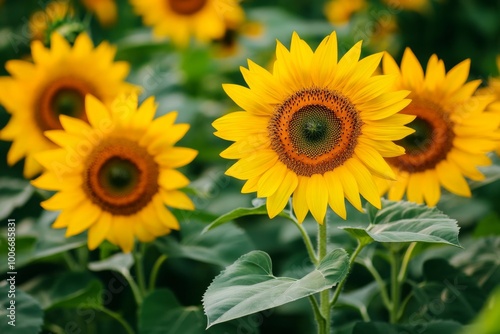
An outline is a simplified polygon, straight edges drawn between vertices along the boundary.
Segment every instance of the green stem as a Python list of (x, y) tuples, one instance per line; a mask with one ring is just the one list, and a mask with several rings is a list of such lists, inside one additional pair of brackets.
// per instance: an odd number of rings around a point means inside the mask
[(119, 314), (112, 311), (104, 307), (96, 308), (96, 309), (106, 314), (120, 323), (126, 332), (128, 334), (135, 334), (134, 330), (131, 327)]
[(84, 271), (87, 269), (88, 261), (89, 250), (88, 250), (87, 246), (84, 246), (77, 249), (77, 256), (80, 268)]
[(122, 273), (124, 277), (127, 281), (130, 286), (133, 293), (134, 298), (138, 306), (142, 304), (143, 299), (143, 295), (139, 287), (135, 281), (132, 277), (128, 272), (122, 272)]
[(304, 241), (308, 254), (312, 263), (316, 266), (317, 266), (319, 262), (317, 257), (311, 240), (307, 232), (303, 226), (303, 225), (298, 222), (299, 221), (294, 221), (300, 232)]
[(320, 309), (317, 301), (314, 295), (310, 296), (309, 295), (309, 299), (313, 310), (315, 320), (318, 326), (318, 329), (319, 333), (322, 333), (324, 326), (324, 320)]
[(416, 247), (417, 244), (418, 243), (414, 242), (409, 245), (409, 246), (405, 253), (401, 266), (398, 276), (398, 281), (401, 285), (406, 279), (407, 271), (409, 262), (413, 252)]
[(71, 252), (63, 252), (63, 257), (68, 267), (71, 271), (77, 271), (79, 270), (79, 266), (78, 264), (70, 253)]
[[(333, 307), (336, 303), (342, 290), (344, 285), (347, 280), (348, 275), (346, 275), (339, 283), (335, 290), (334, 294), (332, 298), (329, 302), (329, 307)], [(357, 247), (356, 248), (352, 254), (349, 261), (349, 270), (351, 270), (355, 260), (359, 254), (365, 246), (366, 245), (358, 241)]]
[(133, 254), (135, 262), (135, 268), (137, 279), (138, 286), (142, 297), (146, 296), (146, 286), (144, 274), (143, 261), (144, 256), (145, 252), (145, 244), (141, 243), (139, 243), (139, 247), (138, 245), (139, 250), (134, 250)]
[(398, 322), (398, 316), (400, 300), (400, 286), (398, 278), (399, 266), (400, 265), (399, 261), (399, 257), (397, 251), (391, 250), (391, 295), (392, 301), (390, 311), (390, 323), (394, 324)]
[(371, 273), (378, 285), (381, 293), (382, 300), (388, 311), (392, 308), (392, 303), (389, 297), (385, 281), (382, 278), (374, 266), (371, 260), (369, 260), (361, 262), (367, 270)]
[[(330, 320), (330, 288), (320, 292), (320, 307), (322, 316), (324, 320), (323, 326), (319, 326), (319, 333), (329, 334), (330, 332), (331, 321)], [(327, 230), (327, 223), (326, 218), (323, 224), (318, 224), (318, 264), (326, 256), (327, 252), (327, 245), (328, 241)]]
[(155, 287), (158, 274), (161, 266), (167, 259), (168, 258), (167, 255), (161, 255), (156, 261), (153, 267), (150, 275), (149, 286), (149, 290), (152, 291), (153, 291)]
[(312, 263), (316, 266), (317, 266), (319, 262), (309, 235), (301, 223), (299, 223), (295, 216), (293, 212), (292, 202), (290, 199), (289, 204), (290, 206), (289, 215), (293, 223), (296, 225), (300, 232), (306, 247), (309, 256)]

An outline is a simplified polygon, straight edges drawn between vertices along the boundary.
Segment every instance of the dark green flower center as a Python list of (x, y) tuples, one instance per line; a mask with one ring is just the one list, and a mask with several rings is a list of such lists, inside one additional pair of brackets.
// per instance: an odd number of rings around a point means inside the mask
[(71, 89), (61, 89), (53, 96), (51, 106), (53, 111), (56, 116), (65, 115), (73, 117), (80, 117), (84, 112), (84, 96), (82, 96), (81, 92)]
[(303, 107), (294, 114), (290, 123), (290, 138), (294, 146), (300, 153), (308, 155), (310, 157), (315, 157), (330, 151), (339, 139), (341, 135), (341, 121), (336, 117), (334, 112), (326, 107), (321, 105), (309, 105)]
[(135, 188), (140, 177), (140, 172), (136, 165), (132, 161), (115, 157), (107, 161), (102, 167), (99, 173), (99, 177), (104, 188), (112, 195), (123, 195), (132, 192)]
[(425, 120), (420, 118), (417, 118), (409, 124), (407, 126), (415, 130), (415, 132), (409, 135), (403, 139), (395, 142), (397, 144), (403, 146), (406, 150), (406, 154), (417, 154), (421, 153), (425, 151), (432, 145), (433, 135), (433, 128), (431, 124)]

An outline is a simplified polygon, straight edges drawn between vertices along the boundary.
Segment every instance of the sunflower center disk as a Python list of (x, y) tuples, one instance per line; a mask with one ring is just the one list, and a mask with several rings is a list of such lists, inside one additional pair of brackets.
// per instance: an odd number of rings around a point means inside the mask
[(36, 115), (36, 119), (41, 129), (44, 130), (62, 129), (59, 119), (59, 115), (65, 115), (86, 120), (85, 105), (85, 95), (91, 93), (91, 91), (86, 84), (70, 79), (61, 79), (51, 84), (42, 92), (38, 105), (38, 112)]
[(411, 104), (402, 111), (402, 113), (416, 116), (416, 119), (406, 126), (413, 128), (416, 132), (395, 143), (404, 147), (406, 151), (404, 155), (397, 157), (388, 159), (389, 162), (401, 170), (412, 173), (421, 172), (430, 169), (434, 169), (437, 164), (445, 158), (453, 146), (454, 133), (453, 130), (453, 124), (447, 113), (438, 106), (427, 101), (414, 100)]
[(138, 212), (150, 203), (153, 197), (158, 191), (158, 181), (159, 171), (158, 166), (151, 155), (145, 149), (134, 142), (123, 138), (110, 138), (102, 143), (88, 156), (87, 161), (88, 166), (85, 170), (85, 174), (83, 188), (91, 200), (102, 209), (116, 215), (131, 215)]
[(191, 15), (201, 10), (205, 5), (207, 1), (208, 0), (168, 0), (169, 7), (176, 13), (180, 15), (187, 15), (185, 16)]
[(316, 174), (321, 174), (332, 170), (341, 165), (353, 155), (358, 136), (360, 135), (362, 122), (359, 118), (357, 111), (349, 99), (336, 91), (315, 88), (298, 91), (277, 108), (269, 124), (268, 129), (273, 149), (278, 155), (280, 160), (298, 175), (309, 176)]

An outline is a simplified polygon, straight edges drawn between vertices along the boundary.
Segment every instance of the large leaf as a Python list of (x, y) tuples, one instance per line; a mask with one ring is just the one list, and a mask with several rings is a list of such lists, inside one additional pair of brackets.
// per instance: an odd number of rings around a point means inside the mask
[(63, 308), (78, 308), (82, 307), (87, 308), (94, 307), (98, 307), (102, 305), (102, 300), (101, 296), (103, 287), (101, 282), (88, 272), (71, 272), (56, 275), (44, 276), (30, 287), (29, 291), (40, 303), (44, 310), (49, 310)]
[[(15, 296), (11, 295), (10, 284), (0, 285), (0, 332), (5, 334), (9, 333), (20, 334), (35, 334), (40, 332), (43, 324), (43, 311), (38, 301), (17, 287), (13, 289), (15, 292)], [(14, 304), (11, 304), (13, 300)]]
[(366, 227), (358, 227), (346, 226), (340, 227), (366, 243), (372, 241), (392, 243), (405, 242), (422, 242), (447, 244), (460, 247), (458, 239), (459, 228), (457, 224), (456, 220), (450, 218), (436, 208), (430, 208), (426, 206), (404, 201), (394, 201), (382, 200), (382, 209), (378, 210), (372, 206), (368, 205), (367, 211), (370, 218), (370, 224)]
[(33, 193), (34, 189), (28, 181), (24, 180), (8, 178), (0, 178), (0, 219), (3, 220), (9, 216), (15, 208), (19, 207), (23, 205), (29, 200)]
[(202, 233), (203, 228), (207, 225), (194, 221), (181, 223), (180, 240), (179, 240), (170, 235), (156, 240), (156, 244), (159, 250), (170, 258), (181, 257), (195, 260), (206, 263), (214, 264), (222, 266), (226, 266), (235, 261), (238, 257), (247, 252), (254, 249), (251, 241), (243, 230), (234, 225), (229, 225), (224, 228)]
[(206, 291), (203, 299), (204, 309), (208, 319), (208, 326), (223, 322), (285, 304), (311, 295), (332, 287), (346, 276), (349, 268), (347, 253), (342, 249), (336, 249), (328, 254), (321, 262), (315, 270), (300, 279), (273, 276), (271, 260), (267, 253), (260, 251), (253, 251), (244, 255), (233, 264), (225, 269), (220, 275), (216, 277)]
[[(86, 244), (86, 235), (82, 234), (68, 238), (65, 237), (65, 231), (60, 229), (54, 229), (50, 226), (56, 218), (58, 213), (52, 212), (44, 212), (39, 219), (34, 222), (26, 220), (19, 223), (16, 229), (17, 234), (16, 237), (16, 268), (21, 268), (32, 262), (50, 257), (57, 254), (61, 254), (66, 251), (80, 247)], [(7, 258), (6, 253), (8, 247), (0, 247), (0, 257)], [(0, 271), (6, 271), (7, 267), (7, 261), (2, 261), (0, 264)], [(0, 236), (0, 244), (6, 243), (5, 236)], [(19, 232), (22, 228), (22, 234)]]
[(99, 271), (110, 270), (118, 272), (125, 276), (129, 275), (129, 272), (134, 263), (134, 259), (131, 253), (117, 253), (103, 260), (92, 262), (88, 264), (88, 268), (93, 271)]
[[(172, 292), (167, 289), (160, 289), (154, 291), (145, 298), (139, 311), (139, 334), (205, 334), (232, 333), (236, 332), (235, 324), (228, 323), (216, 328), (205, 330), (205, 318), (202, 310), (200, 306), (184, 306), (180, 304)], [(258, 332), (255, 330), (248, 330), (245, 327), (245, 333), (251, 334)]]

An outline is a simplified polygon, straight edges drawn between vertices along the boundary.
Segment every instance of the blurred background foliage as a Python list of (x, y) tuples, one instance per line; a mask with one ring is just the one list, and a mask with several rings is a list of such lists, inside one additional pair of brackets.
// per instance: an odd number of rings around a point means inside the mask
[[(191, 129), (179, 145), (198, 149), (199, 157), (183, 171), (191, 178), (190, 194), (197, 208), (194, 213), (175, 212), (183, 222), (181, 231), (159, 239), (147, 246), (144, 264), (146, 273), (150, 272), (157, 258), (163, 254), (168, 256), (158, 275), (156, 293), (149, 296), (140, 309), (136, 307), (130, 289), (121, 275), (133, 267), (133, 258), (116, 257), (117, 249), (108, 244), (89, 254), (85, 251), (85, 235), (64, 239), (64, 232), (49, 228), (55, 217), (54, 213), (44, 213), (38, 203), (47, 195), (35, 190), (22, 177), (22, 162), (10, 167), (5, 158), (11, 143), (0, 141), (0, 214), (3, 227), (7, 217), (17, 219), (17, 257), (19, 298), (29, 300), (35, 310), (26, 311), (33, 320), (22, 333), (35, 333), (44, 310), (44, 333), (126, 333), (116, 320), (119, 314), (141, 333), (153, 333), (155, 325), (169, 329), (168, 333), (189, 333), (170, 328), (173, 321), (179, 326), (198, 324), (191, 333), (203, 332), (206, 322), (200, 306), (202, 293), (221, 269), (252, 249), (266, 250), (273, 258), (275, 275), (301, 278), (311, 267), (299, 234), (293, 225), (279, 218), (271, 222), (265, 215), (240, 218), (233, 224), (200, 236), (202, 228), (219, 215), (241, 206), (252, 206), (252, 196), (239, 193), (243, 183), (223, 175), (231, 163), (220, 158), (219, 153), (229, 144), (212, 135), (211, 121), (237, 108), (222, 90), (221, 83), (244, 83), (238, 66), (246, 66), (247, 57), (266, 68), (272, 64), (276, 38), (288, 47), (292, 31), (296, 31), (314, 47), (333, 29), (337, 30), (341, 54), (362, 38), (364, 55), (387, 49), (399, 62), (405, 47), (411, 47), (423, 65), (434, 52), (442, 59), (448, 69), (467, 58), (472, 60), (470, 78), (484, 80), (499, 75), (495, 61), (500, 52), (500, 2), (496, 0), (448, 0), (428, 1), (425, 9), (407, 10), (397, 1), (369, 1), (369, 6), (349, 16), (348, 21), (333, 24), (327, 20), (324, 9), (326, 1), (248, 0), (240, 2), (246, 13), (247, 24), (224, 40), (205, 45), (193, 43), (187, 48), (177, 48), (165, 40), (152, 38), (150, 28), (143, 26), (127, 1), (117, 0), (118, 15), (114, 25), (103, 28), (79, 1), (73, 1), (76, 17), (86, 25), (96, 45), (105, 39), (118, 47), (116, 59), (128, 61), (132, 66), (128, 81), (143, 87), (142, 100), (154, 94), (159, 104), (158, 115), (174, 110), (180, 111), (178, 122), (191, 123)], [(492, 312), (482, 308), (492, 304), (498, 311), (498, 291), (492, 295), (500, 280), (500, 165), (498, 157), (494, 157), (495, 164), (486, 170), (487, 181), (472, 184), (474, 197), (466, 200), (449, 194), (442, 197), (438, 207), (459, 222), (463, 249), (441, 246), (419, 245), (410, 267), (409, 280), (403, 290), (408, 299), (401, 325), (393, 326), (386, 323), (387, 317), (370, 274), (364, 266), (356, 264), (345, 288), (346, 295), (334, 312), (334, 333), (468, 333), (466, 326), (479, 317), (494, 322)], [(210, 333), (312, 333), (314, 329), (308, 301), (302, 300), (279, 308), (213, 327)], [(2, 64), (11, 59), (29, 59), (31, 36), (27, 25), (33, 13), (45, 7), (47, 0), (3, 0), (0, 5), (0, 59)], [(352, 250), (355, 245), (345, 232), (330, 228), (332, 244)], [(377, 250), (372, 244), (373, 264), (385, 278), (389, 276), (388, 263), (376, 256)], [(348, 225), (367, 224), (367, 217), (350, 208)], [(6, 272), (5, 233), (1, 232), (1, 273)], [(8, 122), (9, 115), (0, 105), (0, 129)], [(311, 219), (303, 224), (313, 234), (317, 224)], [(347, 224), (330, 212), (331, 224)], [(500, 326), (492, 330), (480, 333), (500, 333)], [(364, 313), (369, 314), (370, 322), (362, 322)], [(0, 75), (7, 75), (5, 67), (0, 66)], [(4, 302), (6, 293), (0, 292), (0, 302)], [(102, 259), (112, 259), (103, 265), (97, 263)], [(2, 334), (7, 329), (2, 319)]]

